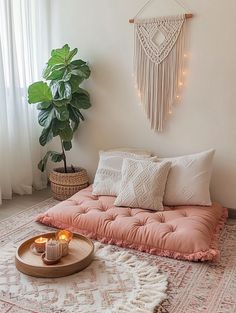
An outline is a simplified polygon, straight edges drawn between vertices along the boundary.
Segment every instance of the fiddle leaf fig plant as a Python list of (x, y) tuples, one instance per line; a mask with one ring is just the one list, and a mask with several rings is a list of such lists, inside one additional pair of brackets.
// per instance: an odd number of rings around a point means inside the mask
[(31, 104), (37, 103), (38, 115), (38, 122), (43, 128), (39, 141), (43, 147), (55, 137), (59, 136), (61, 144), (61, 152), (48, 151), (38, 165), (38, 167), (43, 173), (49, 158), (54, 162), (64, 162), (64, 172), (67, 174), (68, 170), (65, 151), (72, 150), (72, 138), (80, 123), (84, 118), (81, 111), (91, 107), (89, 93), (84, 89), (80, 87), (81, 83), (90, 77), (90, 69), (87, 63), (80, 59), (72, 60), (79, 50), (76, 48), (71, 50), (67, 43), (60, 49), (51, 50), (51, 56), (47, 63), (46, 67), (43, 73), (44, 81), (35, 82), (28, 87), (28, 102)]

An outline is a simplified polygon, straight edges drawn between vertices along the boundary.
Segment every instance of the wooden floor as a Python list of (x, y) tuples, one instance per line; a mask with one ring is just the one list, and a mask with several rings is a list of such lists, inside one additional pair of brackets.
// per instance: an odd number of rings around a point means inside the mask
[(3, 200), (3, 204), (1, 205), (0, 206), (0, 220), (4, 219), (19, 212), (32, 206), (51, 197), (51, 191), (49, 187), (40, 191), (34, 191), (32, 195), (26, 195), (20, 196), (18, 195), (14, 195), (12, 200)]

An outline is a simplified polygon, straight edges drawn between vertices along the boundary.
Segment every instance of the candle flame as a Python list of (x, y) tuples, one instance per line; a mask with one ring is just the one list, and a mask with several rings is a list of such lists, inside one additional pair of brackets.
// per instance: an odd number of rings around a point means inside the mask
[(58, 238), (61, 240), (66, 240), (67, 238), (68, 237), (64, 234), (63, 234)]

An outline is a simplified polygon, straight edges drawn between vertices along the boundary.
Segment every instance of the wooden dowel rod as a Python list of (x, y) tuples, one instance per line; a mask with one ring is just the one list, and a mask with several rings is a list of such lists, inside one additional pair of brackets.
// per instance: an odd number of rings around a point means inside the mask
[[(193, 16), (193, 14), (189, 13), (190, 14), (185, 14), (185, 17), (186, 19), (194, 17)], [(129, 23), (134, 23), (134, 19), (129, 19)]]

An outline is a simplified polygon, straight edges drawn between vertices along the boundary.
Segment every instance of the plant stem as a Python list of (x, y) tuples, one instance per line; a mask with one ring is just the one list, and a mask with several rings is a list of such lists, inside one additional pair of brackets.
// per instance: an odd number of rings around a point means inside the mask
[(66, 158), (65, 151), (63, 146), (63, 142), (61, 138), (61, 144), (63, 157), (64, 167), (64, 172), (67, 173), (67, 169)]

